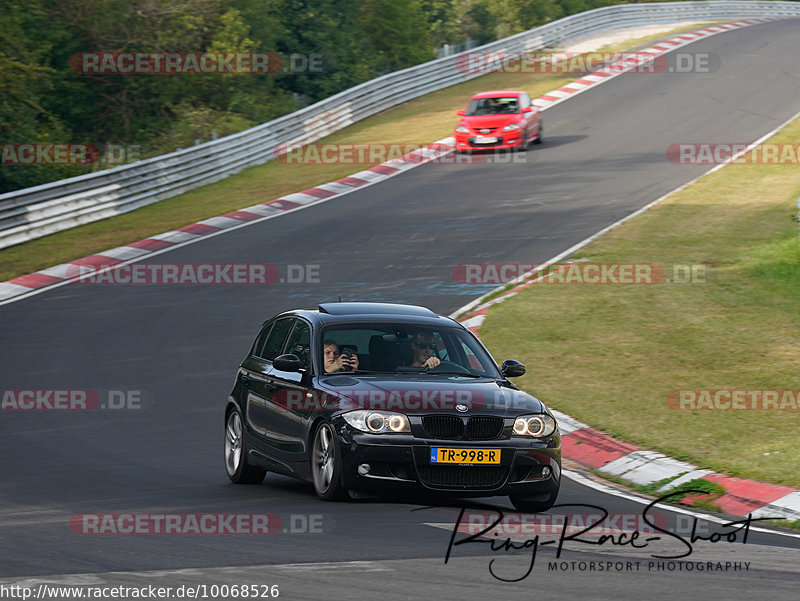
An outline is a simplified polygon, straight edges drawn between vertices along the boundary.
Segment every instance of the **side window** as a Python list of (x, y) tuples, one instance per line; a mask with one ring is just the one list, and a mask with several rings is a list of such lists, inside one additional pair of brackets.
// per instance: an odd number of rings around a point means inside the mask
[(286, 348), (286, 353), (296, 354), (299, 357), (304, 368), (310, 368), (310, 355), (311, 337), (310, 326), (298, 318), (295, 323), (295, 327), (290, 334)]
[(260, 355), (264, 360), (272, 361), (275, 357), (279, 355), (282, 349), (288, 333), (294, 321), (293, 319), (282, 319), (276, 322), (266, 340), (266, 343)]
[(470, 347), (460, 338), (454, 337), (448, 341), (454, 345), (453, 351), (454, 357), (451, 361), (454, 361), (463, 367), (467, 367), (476, 370), (485, 371), (478, 358)]
[(440, 360), (447, 361), (451, 361), (449, 350), (446, 345), (446, 341), (437, 333), (436, 338), (436, 354)]
[(261, 357), (265, 343), (274, 323), (270, 322), (263, 327), (256, 340), (253, 345), (252, 349), (251, 354), (258, 357)]
[(521, 106), (523, 109), (527, 107), (531, 106), (530, 98), (529, 97), (527, 93), (522, 95), (522, 104)]

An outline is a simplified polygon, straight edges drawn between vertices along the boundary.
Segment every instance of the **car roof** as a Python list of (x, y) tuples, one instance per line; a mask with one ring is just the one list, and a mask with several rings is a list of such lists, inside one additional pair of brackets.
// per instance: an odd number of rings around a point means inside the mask
[(519, 96), (525, 93), (524, 91), (517, 91), (501, 90), (496, 91), (491, 91), (475, 94), (471, 99), (482, 98), (487, 98), (501, 96)]
[(463, 328), (460, 324), (451, 318), (439, 315), (425, 307), (411, 305), (392, 303), (358, 302), (334, 302), (330, 303), (321, 303), (317, 309), (301, 309), (284, 312), (282, 316), (297, 316), (302, 317), (318, 326), (336, 323), (342, 323), (400, 321), (407, 323), (423, 324), (449, 327), (456, 326)]
[(396, 315), (405, 315), (416, 316), (435, 317), (438, 315), (426, 307), (410, 305), (390, 303), (360, 302), (337, 302), (332, 303), (319, 304), (319, 312), (334, 315), (360, 315), (365, 314)]

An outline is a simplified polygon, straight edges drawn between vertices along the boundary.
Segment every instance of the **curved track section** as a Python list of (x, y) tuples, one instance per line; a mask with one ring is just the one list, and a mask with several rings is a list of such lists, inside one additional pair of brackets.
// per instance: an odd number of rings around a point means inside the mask
[[(797, 40), (800, 21), (777, 21), (726, 33), (688, 46), (684, 51), (719, 56), (719, 69), (712, 73), (627, 74), (546, 111), (547, 142), (528, 153), (525, 164), (428, 165), (325, 204), (241, 229), (153, 258), (159, 263), (261, 263), (319, 265), (320, 283), (261, 286), (126, 286), (70, 285), (0, 308), (0, 328), (6, 341), (0, 373), (3, 389), (142, 390), (142, 409), (125, 411), (51, 412), (3, 412), (0, 430), (2, 498), (0, 526), (5, 551), (0, 576), (5, 583), (26, 576), (197, 568), (193, 571), (73, 577), (117, 583), (160, 578), (169, 582), (227, 582), (283, 583), (282, 595), (309, 598), (319, 595), (394, 598), (423, 593), (432, 598), (476, 597), (503, 591), (487, 572), (486, 545), (461, 546), (446, 566), (442, 564), (457, 508), (417, 510), (416, 501), (327, 504), (317, 501), (309, 486), (270, 474), (262, 487), (233, 486), (226, 479), (222, 462), (222, 408), (237, 366), (262, 319), (278, 311), (334, 298), (419, 303), (446, 314), (487, 289), (455, 283), (450, 273), (455, 265), (472, 262), (542, 262), (706, 170), (667, 162), (666, 147), (677, 142), (738, 142), (754, 140), (796, 112), (800, 86)], [(745, 598), (753, 586), (774, 590), (778, 599), (797, 575), (798, 539), (752, 532), (748, 547), (719, 547), (714, 560), (752, 561), (749, 573), (575, 573), (550, 578), (543, 592), (586, 595), (593, 599), (663, 598), (715, 586), (731, 599)], [(321, 533), (279, 533), (268, 536), (83, 536), (73, 533), (67, 524), (72, 515), (90, 513), (259, 513), (319, 515)], [(560, 502), (595, 504), (617, 513), (641, 513), (642, 505), (566, 480)], [(506, 499), (490, 499), (483, 506), (511, 509)], [(602, 556), (625, 557), (624, 550), (612, 549)], [(536, 572), (547, 573), (544, 559)]]

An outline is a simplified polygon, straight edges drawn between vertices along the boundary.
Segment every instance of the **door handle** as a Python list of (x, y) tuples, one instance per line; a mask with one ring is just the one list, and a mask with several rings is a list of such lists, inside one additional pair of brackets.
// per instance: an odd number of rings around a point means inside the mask
[(244, 383), (248, 383), (251, 381), (251, 377), (246, 373), (242, 373), (241, 376), (241, 381)]
[(265, 385), (268, 390), (271, 391), (275, 391), (278, 387), (278, 385), (273, 381), (267, 381)]

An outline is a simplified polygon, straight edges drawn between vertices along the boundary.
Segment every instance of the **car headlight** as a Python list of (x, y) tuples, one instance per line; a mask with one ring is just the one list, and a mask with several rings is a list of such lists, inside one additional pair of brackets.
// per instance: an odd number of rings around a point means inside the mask
[(525, 436), (537, 438), (544, 438), (553, 434), (556, 429), (556, 422), (552, 417), (546, 414), (537, 414), (535, 415), (528, 415), (518, 416), (515, 420), (513, 428), (514, 435), (519, 436)]
[(470, 133), (470, 131), (467, 127), (461, 126), (457, 126), (455, 129), (456, 132), (461, 133)]
[(520, 124), (518, 123), (513, 123), (515, 124), (510, 124), (505, 126), (502, 131), (511, 131), (515, 130), (520, 129)]
[(349, 425), (361, 431), (375, 434), (390, 433), (407, 433), (411, 431), (407, 417), (403, 414), (385, 411), (361, 410), (354, 410), (341, 415)]

